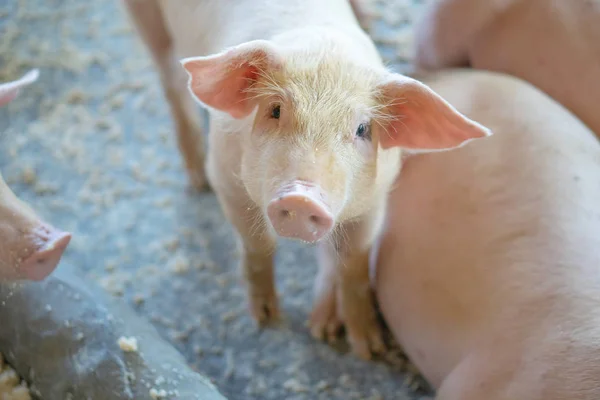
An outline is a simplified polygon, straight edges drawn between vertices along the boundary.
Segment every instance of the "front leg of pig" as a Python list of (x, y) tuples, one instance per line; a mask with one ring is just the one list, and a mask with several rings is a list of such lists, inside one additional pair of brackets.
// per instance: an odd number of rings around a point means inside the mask
[(245, 282), (247, 286), (249, 307), (252, 315), (260, 326), (279, 318), (278, 298), (275, 287), (273, 256), (276, 248), (276, 240), (266, 228), (266, 224), (262, 219), (262, 214), (258, 208), (240, 204), (239, 200), (226, 201), (221, 203), (229, 221), (236, 227), (241, 256), (241, 268)]
[[(226, 178), (221, 177), (217, 179), (212, 177), (211, 182), (227, 220), (236, 228), (240, 253), (241, 272), (248, 291), (248, 302), (250, 311), (253, 317), (260, 326), (279, 318), (278, 298), (275, 287), (274, 272), (274, 262), (273, 257), (276, 247), (276, 240), (268, 229), (261, 212), (238, 187), (224, 186)], [(211, 153), (209, 153), (209, 179), (215, 169), (210, 167)]]
[(354, 353), (364, 359), (370, 359), (372, 353), (382, 353), (385, 349), (381, 329), (376, 316), (374, 296), (369, 279), (369, 255), (384, 214), (380, 211), (386, 208), (382, 207), (370, 215), (366, 216), (357, 222), (343, 224), (331, 241), (321, 243), (319, 250), (319, 272), (315, 285), (315, 303), (310, 322), (312, 335), (319, 339), (333, 339), (343, 323), (346, 329), (348, 340)]

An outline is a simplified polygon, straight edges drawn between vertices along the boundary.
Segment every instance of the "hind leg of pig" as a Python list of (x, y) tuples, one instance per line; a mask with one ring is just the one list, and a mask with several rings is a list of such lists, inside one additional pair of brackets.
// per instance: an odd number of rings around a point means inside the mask
[(371, 7), (370, 0), (349, 0), (352, 10), (360, 25), (362, 29), (368, 32), (370, 30), (372, 19), (369, 8)]
[(178, 146), (183, 158), (184, 165), (192, 185), (199, 189), (207, 188), (204, 167), (204, 144), (202, 124), (202, 120), (197, 107), (187, 89), (187, 78), (185, 73), (174, 53), (172, 41), (167, 29), (159, 3), (154, 0), (123, 0), (132, 21), (151, 55), (160, 77), (164, 94), (168, 104), (175, 126)]
[(381, 327), (377, 319), (375, 308), (375, 301), (369, 278), (369, 256), (371, 247), (381, 222), (382, 215), (378, 215), (371, 218), (367, 218), (362, 222), (350, 224), (342, 228), (343, 234), (336, 237), (330, 242), (323, 243), (323, 256), (316, 285), (317, 291), (315, 304), (311, 317), (311, 331), (314, 336), (319, 337), (330, 335), (337, 325), (343, 321), (352, 351), (358, 356), (365, 359), (370, 359), (372, 352), (380, 353), (385, 350)]

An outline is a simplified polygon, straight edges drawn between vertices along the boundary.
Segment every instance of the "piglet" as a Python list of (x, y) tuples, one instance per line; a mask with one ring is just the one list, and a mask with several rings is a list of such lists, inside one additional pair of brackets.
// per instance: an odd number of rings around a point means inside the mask
[[(48, 276), (57, 266), (71, 238), (71, 234), (57, 229), (41, 220), (29, 206), (17, 198), (4, 181), (0, 174), (0, 281), (13, 280), (41, 280)], [(36, 81), (39, 74), (38, 70), (32, 70), (18, 80), (0, 84), (0, 106), (5, 105), (15, 98), (23, 87)]]
[(316, 299), (310, 322), (312, 335), (319, 338), (333, 337), (344, 322), (354, 354), (366, 358), (384, 349), (375, 315), (368, 273), (368, 259), (372, 243), (384, 219), (387, 195), (401, 167), (401, 151), (439, 151), (460, 147), (471, 140), (489, 136), (490, 130), (461, 114), (424, 84), (386, 69), (371, 39), (362, 30), (347, 0), (258, 0), (189, 1), (125, 0), (128, 11), (156, 64), (170, 106), (185, 164), (195, 185), (204, 184), (204, 153), (194, 100), (208, 109), (210, 117), (209, 148), (206, 163), (207, 177), (229, 222), (235, 227), (239, 237), (242, 270), (248, 284), (249, 305), (253, 317), (262, 324), (279, 316), (272, 261), (278, 236), (318, 244), (320, 268), (315, 288)]

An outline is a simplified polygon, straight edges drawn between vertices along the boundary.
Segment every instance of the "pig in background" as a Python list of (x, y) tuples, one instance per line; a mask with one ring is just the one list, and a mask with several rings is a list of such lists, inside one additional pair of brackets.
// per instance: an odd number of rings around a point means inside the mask
[(578, 0), (560, 1), (538, 0), (437, 0), (430, 3), (415, 28), (415, 63), (418, 68), (432, 70), (443, 68), (468, 66), (477, 69), (506, 73), (531, 83), (558, 101), (581, 120), (600, 137), (600, 16), (600, 0)]
[[(5, 182), (0, 173), (0, 281), (27, 280), (42, 280), (52, 273), (58, 264), (71, 239), (71, 234), (60, 230), (41, 220), (29, 206), (15, 196)], [(0, 84), (0, 106), (6, 105), (18, 95), (22, 88), (35, 82), (39, 75), (38, 70), (32, 70), (19, 79), (14, 81)]]
[[(435, 400), (596, 400), (600, 398), (600, 159), (598, 104), (600, 99), (600, 0), (549, 1), (543, 0), (441, 0), (433, 3), (417, 29), (417, 64), (422, 68), (442, 70), (422, 74), (424, 81), (466, 115), (488, 125), (496, 134), (490, 139), (438, 157), (419, 156), (406, 163), (398, 185), (389, 199), (389, 211), (376, 266), (376, 289), (382, 312), (396, 339), (438, 393)], [(460, 66), (474, 69), (454, 70), (447, 68)]]
[[(353, 352), (365, 359), (384, 348), (375, 314), (368, 273), (369, 252), (384, 218), (387, 195), (401, 167), (401, 150), (424, 152), (446, 150), (489, 135), (491, 131), (461, 114), (421, 82), (387, 71), (372, 41), (361, 28), (348, 0), (308, 1), (160, 1), (125, 0), (125, 5), (156, 65), (176, 128), (179, 146), (192, 183), (201, 188), (208, 179), (219, 200), (224, 213), (239, 235), (243, 273), (247, 282), (250, 311), (260, 324), (278, 318), (279, 312), (274, 280), (273, 257), (278, 236), (318, 244), (320, 269), (315, 286), (316, 298), (310, 321), (312, 334), (317, 338), (333, 337), (344, 323)], [(206, 169), (201, 125), (192, 96), (210, 111), (210, 129)]]

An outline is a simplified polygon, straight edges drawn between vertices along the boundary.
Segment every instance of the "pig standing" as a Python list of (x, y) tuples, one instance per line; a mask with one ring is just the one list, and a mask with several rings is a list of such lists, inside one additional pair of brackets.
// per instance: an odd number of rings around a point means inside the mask
[(600, 400), (600, 198), (600, 144), (592, 131), (558, 103), (530, 84), (509, 76), (483, 71), (444, 71), (423, 81), (467, 116), (482, 122), (495, 132), (492, 137), (455, 151), (433, 156), (424, 155), (408, 160), (388, 203), (388, 218), (380, 243), (376, 275), (376, 292), (385, 320), (409, 356), (438, 391), (436, 400)]
[(578, 117), (600, 137), (600, 0), (576, 0), (560, 1), (538, 0), (435, 0), (426, 11), (416, 30), (416, 65), (423, 69), (470, 66), (474, 68), (506, 73), (528, 81), (561, 103)]
[[(71, 238), (71, 234), (61, 231), (42, 221), (31, 208), (16, 197), (6, 184), (0, 174), (0, 281), (13, 280), (41, 280), (48, 276), (57, 266)], [(5, 105), (17, 96), (19, 91), (25, 86), (36, 81), (40, 72), (36, 70), (32, 70), (18, 80), (0, 84), (0, 106)]]
[(361, 29), (347, 0), (301, 0), (281, 2), (270, 0), (124, 0), (127, 8), (156, 64), (176, 127), (178, 141), (187, 170), (196, 186), (204, 185), (204, 162), (201, 127), (190, 94), (210, 111), (210, 124), (207, 175), (226, 216), (239, 233), (242, 269), (247, 281), (251, 314), (261, 323), (278, 316), (278, 302), (274, 283), (273, 260), (277, 235), (319, 244), (320, 268), (316, 284), (316, 300), (311, 317), (311, 333), (317, 337), (333, 336), (344, 322), (354, 353), (365, 358), (384, 348), (375, 316), (368, 275), (368, 255), (384, 216), (388, 192), (400, 168), (400, 149), (415, 151), (436, 151), (458, 147), (473, 139), (489, 136), (489, 130), (461, 114), (422, 83), (386, 70), (370, 38)]

